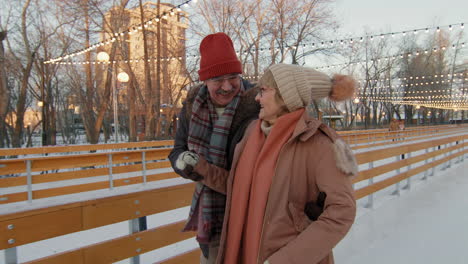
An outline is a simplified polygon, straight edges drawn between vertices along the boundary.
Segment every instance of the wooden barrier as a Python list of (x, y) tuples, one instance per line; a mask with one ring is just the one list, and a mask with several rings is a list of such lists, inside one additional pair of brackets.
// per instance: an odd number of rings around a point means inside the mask
[(358, 176), (353, 181), (354, 183), (373, 178), (386, 173), (392, 171), (426, 160), (454, 151), (459, 150), (460, 151), (437, 160), (420, 166), (388, 178), (379, 182), (371, 184), (363, 188), (356, 190), (356, 198), (360, 199), (373, 193), (390, 186), (428, 169), (436, 166), (467, 153), (468, 151), (463, 149), (468, 145), (464, 140), (468, 139), (468, 135), (456, 136), (448, 138), (426, 142), (373, 151), (369, 151), (364, 153), (360, 153), (356, 155), (359, 164), (367, 163), (422, 150), (456, 142), (463, 142), (443, 149), (437, 150), (424, 154), (383, 165), (369, 169), (360, 171)]
[[(171, 149), (167, 148), (161, 149), (146, 149), (135, 151), (71, 155), (67, 155), (48, 157), (41, 157), (6, 160), (0, 160), (0, 165), (3, 165), (2, 174), (26, 173), (26, 176), (4, 178), (0, 179), (0, 188), (28, 185), (28, 179), (32, 184), (45, 183), (68, 180), (112, 175), (121, 173), (138, 172), (142, 172), (146, 173), (151, 170), (170, 167), (169, 161), (165, 161)], [(29, 199), (36, 199), (81, 192), (106, 189), (110, 187), (115, 187), (170, 178), (177, 177), (176, 173), (169, 173), (147, 174), (121, 179), (114, 179), (89, 183), (37, 190), (30, 190)], [(28, 192), (16, 192), (16, 193), (0, 195), (0, 204), (16, 202), (28, 200)], [(31, 174), (34, 172), (52, 171), (61, 169), (79, 169), (79, 171), (71, 171), (42, 174)], [(87, 167), (93, 167), (89, 169), (81, 169)], [(113, 167), (117, 164), (122, 166)]]
[[(123, 221), (179, 208), (188, 205), (191, 200), (194, 184), (190, 183), (161, 189), (122, 195), (83, 202), (74, 203), (0, 216), (0, 228), (7, 231), (3, 237), (9, 238), (0, 240), (0, 249), (18, 246), (45, 239), (103, 226)], [(181, 222), (143, 231), (75, 250), (36, 260), (29, 263), (108, 263), (133, 256), (137, 253), (141, 254), (192, 237), (194, 233), (180, 233), (184, 223)], [(154, 202), (164, 200), (163, 204)]]
[(391, 144), (399, 144), (407, 142), (411, 142), (417, 140), (422, 140), (435, 137), (433, 136), (445, 136), (459, 133), (465, 131), (463, 130), (467, 128), (447, 128), (443, 129), (434, 129), (422, 131), (418, 130), (405, 131), (397, 132), (392, 131), (392, 132), (387, 131), (387, 132), (378, 133), (372, 137), (365, 139), (359, 140), (360, 145), (351, 145), (353, 150), (368, 148), (383, 146), (387, 146)]
[[(173, 140), (165, 140), (161, 141), (147, 141), (141, 142), (121, 143), (105, 144), (83, 145), (51, 146), (26, 148), (0, 148), (0, 157), (6, 157), (22, 155), (44, 155), (60, 153), (74, 153), (95, 152), (109, 150), (114, 151), (117, 149), (135, 149), (146, 148), (169, 147), (173, 146)], [(367, 130), (362, 130), (340, 131), (337, 132), (342, 138), (350, 144), (355, 144), (366, 143), (397, 138), (400, 131), (388, 131), (388, 129), (371, 129)], [(405, 133), (411, 133), (407, 136), (414, 135), (428, 131), (447, 130), (465, 128), (468, 126), (464, 124), (462, 125), (445, 125), (431, 126), (411, 127), (404, 130)]]
[[(179, 208), (188, 205), (191, 200), (194, 184), (190, 183), (176, 186), (153, 190), (114, 196), (89, 201), (72, 203), (17, 213), (0, 215), (0, 228), (6, 230), (5, 236), (16, 242), (9, 244), (7, 240), (0, 240), (0, 249), (27, 244), (36, 241), (111, 224), (136, 218), (141, 216), (153, 214)], [(162, 204), (153, 202), (162, 200), (166, 201)], [(9, 229), (10, 224), (15, 228)]]
[(162, 227), (155, 228), (100, 243), (64, 253), (32, 261), (25, 263), (42, 263), (46, 264), (53, 263), (112, 263), (117, 261), (135, 256), (136, 253), (141, 254), (193, 237), (193, 233), (179, 232), (183, 227), (184, 222), (179, 222)]
[(411, 128), (400, 131), (389, 131), (384, 129), (359, 131), (359, 133), (349, 133), (349, 131), (339, 131), (340, 136), (350, 145), (365, 144), (363, 147), (366, 147), (369, 143), (384, 142), (400, 140), (404, 138), (413, 138), (419, 136), (437, 134), (444, 131), (450, 133), (450, 131), (456, 132), (467, 128), (468, 126), (464, 125), (444, 125), (442, 126), (438, 126), (416, 127)]
[(59, 153), (82, 152), (88, 152), (104, 150), (126, 149), (145, 148), (149, 148), (169, 146), (173, 146), (173, 140), (165, 140), (163, 141), (152, 141), (136, 142), (124, 143), (104, 144), (82, 145), (53, 146), (42, 147), (22, 148), (16, 148), (0, 149), (0, 156), (11, 156), (22, 155), (41, 154), (43, 155), (53, 153)]
[[(0, 242), (0, 249), (8, 249), (38, 241), (133, 219), (188, 206), (191, 200), (194, 183), (180, 185), (80, 202), (71, 203), (39, 209), (0, 215), (0, 227), (2, 231), (2, 238)], [(353, 182), (362, 184), (367, 180), (369, 184), (355, 190), (357, 199), (362, 199), (420, 173), (463, 156), (468, 152), (466, 148), (468, 136), (465, 129), (463, 134), (451, 136), (453, 128), (437, 130), (445, 138), (415, 143), (402, 145), (385, 148), (358, 153), (356, 157), (359, 164), (374, 164), (367, 169), (361, 170)], [(10, 174), (21, 173), (29, 173), (62, 169), (79, 169), (79, 171), (70, 171), (45, 174), (36, 174), (28, 176), (32, 183), (50, 183), (65, 179), (83, 179), (110, 174), (108, 168), (98, 166), (108, 166), (110, 154), (113, 164), (122, 165), (112, 168), (112, 174), (136, 172), (137, 176), (113, 180), (114, 187), (143, 182), (142, 168), (149, 170), (170, 167), (169, 163), (165, 160), (170, 149), (162, 148), (73, 155), (65, 157), (56, 156), (0, 160), (0, 164), (8, 164), (3, 169)], [(181, 233), (183, 222), (178, 222), (138, 232), (34, 260), (26, 263), (109, 263), (132, 257), (193, 237), (194, 233)], [(36, 199), (92, 190), (109, 188), (109, 180), (40, 190), (31, 190), (29, 194)], [(192, 250), (158, 263), (199, 263), (199, 250)], [(26, 185), (28, 177), (0, 178), (0, 187), (10, 188)], [(154, 181), (165, 178), (177, 177), (173, 172), (146, 174), (146, 181)], [(28, 200), (28, 191), (0, 196), (8, 198), (8, 202)], [(373, 166), (379, 161), (396, 157), (407, 155), (405, 159)], [(386, 173), (406, 168), (407, 170), (377, 181), (378, 177)], [(425, 150), (425, 153), (414, 156), (410, 155)], [(99, 168), (80, 169), (89, 166), (94, 166)], [(424, 161), (423, 165), (415, 166)]]

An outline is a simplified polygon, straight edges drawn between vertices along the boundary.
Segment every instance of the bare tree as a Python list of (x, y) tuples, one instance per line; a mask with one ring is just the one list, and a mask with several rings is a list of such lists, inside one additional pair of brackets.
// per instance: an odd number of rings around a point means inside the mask
[[(305, 42), (323, 38), (323, 32), (333, 30), (337, 28), (336, 23), (332, 14), (330, 5), (331, 1), (327, 0), (301, 0), (297, 1), (279, 0), (273, 0), (270, 6), (270, 13), (269, 15), (272, 20), (269, 29), (271, 33), (271, 44), (275, 46), (270, 46), (272, 57), (272, 63), (283, 62), (289, 55), (293, 64), (297, 64), (302, 55), (298, 48)], [(308, 54), (312, 54), (309, 50)]]
[[(55, 144), (55, 112), (52, 90), (55, 73), (55, 66), (48, 69), (48, 65), (43, 64), (43, 58), (48, 56), (48, 52), (57, 46), (47, 44), (57, 34), (59, 28), (63, 26), (55, 16), (54, 7), (54, 1), (28, 0), (23, 2), (21, 10), (17, 9), (17, 5), (11, 5), (10, 19), (5, 26), (10, 28), (8, 36), (5, 40), (7, 44), (7, 56), (3, 62), (7, 63), (8, 73), (0, 74), (6, 79), (7, 87), (11, 84), (8, 91), (14, 92), (2, 99), (8, 101), (8, 113), (11, 127), (12, 145), (17, 147), (22, 145), (22, 134), (34, 132), (31, 130), (23, 130), (30, 125), (24, 124), (24, 116), (29, 106), (34, 111), (38, 109), (33, 99), (44, 102), (41, 116), (44, 136), (43, 145)], [(1, 122), (9, 128), (10, 124), (3, 123), (4, 117)], [(9, 77), (18, 81), (8, 81)], [(1, 138), (8, 138), (8, 134)]]
[(15, 55), (13, 55), (18, 62), (20, 62), (21, 68), (21, 82), (19, 91), (18, 95), (18, 99), (15, 106), (16, 118), (15, 122), (13, 126), (12, 145), (14, 147), (21, 147), (21, 139), (23, 131), (23, 124), (24, 116), (26, 108), (26, 100), (28, 87), (29, 83), (29, 79), (35, 58), (36, 59), (37, 50), (40, 48), (41, 43), (38, 42), (34, 43), (30, 43), (30, 34), (28, 31), (28, 26), (27, 15), (31, 4), (31, 0), (27, 0), (23, 5), (21, 13), (21, 22), (20, 31), (23, 47), (24, 60)]
[(230, 36), (238, 50), (242, 62), (247, 73), (256, 76), (271, 64), (289, 60), (293, 63), (297, 64), (300, 58), (322, 50), (316, 49), (301, 53), (299, 48), (305, 43), (321, 38), (325, 29), (334, 29), (336, 26), (332, 16), (328, 0), (316, 0), (312, 1), (304, 0), (295, 1), (283, 0), (258, 0), (236, 1), (232, 0), (226, 1), (216, 0), (212, 1), (204, 0), (198, 2), (191, 22), (194, 36), (203, 37), (209, 33), (224, 32)]
[(363, 55), (362, 72), (362, 76), (365, 77), (361, 87), (360, 94), (361, 98), (359, 106), (364, 123), (364, 127), (367, 129), (371, 126), (376, 126), (381, 119), (379, 116), (381, 112), (379, 109), (381, 106), (381, 100), (374, 100), (382, 96), (387, 89), (381, 89), (391, 83), (384, 81), (390, 77), (389, 72), (392, 66), (391, 61), (380, 59), (386, 57), (389, 50), (389, 45), (385, 40), (377, 41), (367, 38), (363, 46), (362, 57)]
[[(113, 83), (113, 74), (116, 70), (117, 65), (110, 63), (106, 65), (89, 63), (95, 61), (95, 54), (91, 52), (85, 52), (84, 57), (85, 63), (81, 66), (83, 70), (84, 74), (79, 71), (73, 69), (66, 73), (71, 80), (71, 88), (77, 99), (81, 117), (85, 129), (88, 142), (94, 144), (98, 143), (101, 130), (110, 110), (109, 105), (111, 97), (111, 90)], [(77, 41), (69, 48), (90, 47), (92, 42), (96, 40), (96, 32), (103, 32), (103, 26), (111, 30), (110, 35), (114, 35), (115, 32), (119, 32), (122, 26), (121, 17), (123, 14), (123, 8), (129, 1), (121, 1), (120, 6), (112, 10), (112, 15), (107, 20), (101, 8), (109, 8), (108, 1), (96, 1), (82, 0), (80, 1), (73, 1), (62, 4), (62, 13), (69, 17), (74, 17), (76, 22), (68, 29), (69, 35), (84, 39), (83, 41)], [(109, 56), (111, 61), (117, 60), (119, 52), (122, 48), (118, 45), (123, 45), (121, 40), (117, 37), (117, 41), (113, 41), (110, 47)], [(109, 129), (104, 126), (105, 137), (107, 140)]]
[[(402, 47), (405, 55), (401, 60), (398, 76), (403, 79), (403, 96), (406, 103), (404, 107), (406, 123), (410, 123), (413, 117), (416, 112), (415, 105), (419, 105), (424, 106), (423, 113), (423, 123), (427, 122), (425, 117), (429, 116), (431, 123), (439, 122), (443, 122), (446, 110), (434, 108), (436, 102), (444, 101), (450, 94), (450, 85), (439, 77), (448, 71), (448, 66), (446, 50), (441, 48), (448, 46), (448, 40), (442, 31), (425, 41), (425, 47), (417, 45), (414, 40), (408, 43), (403, 43)], [(425, 50), (430, 52), (421, 52)], [(414, 56), (415, 53), (419, 55)]]

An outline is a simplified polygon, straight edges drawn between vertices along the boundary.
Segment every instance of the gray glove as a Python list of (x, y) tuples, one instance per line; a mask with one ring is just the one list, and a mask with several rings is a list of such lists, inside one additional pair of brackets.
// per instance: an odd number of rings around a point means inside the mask
[(196, 153), (189, 151), (184, 151), (179, 155), (177, 160), (176, 161), (175, 165), (178, 170), (182, 171), (186, 178), (193, 179), (191, 180), (198, 181), (203, 179), (203, 177), (202, 176), (195, 172), (193, 172), (193, 168), (195, 167), (199, 160), (199, 155)]

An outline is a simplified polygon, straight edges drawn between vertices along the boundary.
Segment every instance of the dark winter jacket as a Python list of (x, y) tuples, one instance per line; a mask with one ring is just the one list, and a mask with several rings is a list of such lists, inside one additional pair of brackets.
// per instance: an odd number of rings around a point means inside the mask
[[(258, 118), (259, 106), (255, 99), (257, 92), (251, 83), (243, 79), (243, 84), (245, 91), (241, 96), (241, 98), (235, 114), (233, 118), (227, 144), (228, 148), (227, 153), (227, 170), (230, 169), (234, 153), (235, 146), (242, 138), (246, 128), (251, 121)], [(185, 178), (189, 177), (175, 167), (175, 163), (180, 153), (188, 150), (188, 146), (187, 142), (188, 138), (189, 125), (191, 118), (191, 114), (193, 102), (199, 91), (203, 85), (196, 86), (190, 90), (181, 110), (178, 117), (178, 124), (175, 139), (174, 147), (169, 155), (169, 159), (175, 172)]]

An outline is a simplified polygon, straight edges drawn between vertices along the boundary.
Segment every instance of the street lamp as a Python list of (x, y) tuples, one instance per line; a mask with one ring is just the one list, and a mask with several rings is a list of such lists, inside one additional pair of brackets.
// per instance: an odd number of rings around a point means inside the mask
[(417, 126), (421, 125), (420, 124), (420, 115), (421, 109), (420, 111), (421, 106), (420, 105), (416, 105), (416, 107), (415, 107), (417, 111)]
[(47, 122), (45, 114), (46, 113), (45, 111), (43, 97), (43, 92), (41, 92), (41, 94), (42, 100), (37, 102), (37, 106), (40, 108), (41, 114), (42, 129), (41, 130), (41, 141), (43, 146), (47, 145), (47, 139), (46, 130), (47, 126), (46, 122)]
[[(118, 113), (117, 102), (118, 98), (117, 96), (118, 90), (117, 86), (119, 81), (120, 82), (125, 83), (129, 81), (129, 75), (125, 72), (123, 71), (116, 75), (116, 69), (113, 69), (112, 74), (114, 75), (112, 76), (113, 82), (112, 88), (113, 98), (113, 108), (114, 130), (114, 140), (117, 144), (119, 136), (119, 128)], [(97, 60), (103, 62), (108, 62), (110, 58), (107, 52), (102, 51), (97, 54)]]
[(98, 53), (97, 56), (97, 60), (101, 62), (105, 62), (109, 61), (110, 58), (108, 53), (103, 51), (102, 51)]
[(119, 126), (118, 113), (117, 102), (118, 98), (117, 93), (118, 95), (118, 90), (116, 86), (118, 85), (118, 82), (125, 83), (129, 81), (129, 77), (127, 73), (125, 72), (120, 72), (117, 76), (117, 77), (113, 86), (113, 93), (114, 99), (113, 97), (114, 117), (114, 122), (115, 136), (115, 140), (116, 144), (118, 142), (119, 134)]

